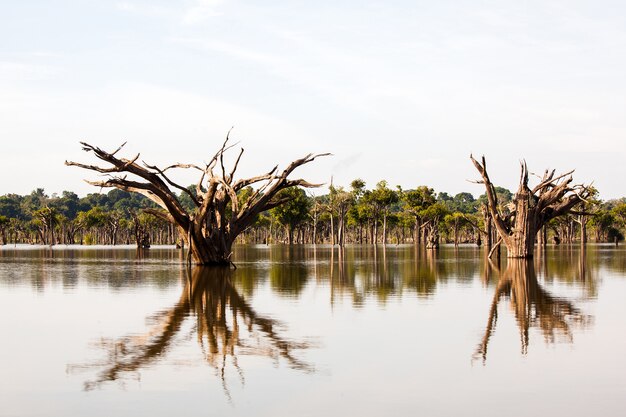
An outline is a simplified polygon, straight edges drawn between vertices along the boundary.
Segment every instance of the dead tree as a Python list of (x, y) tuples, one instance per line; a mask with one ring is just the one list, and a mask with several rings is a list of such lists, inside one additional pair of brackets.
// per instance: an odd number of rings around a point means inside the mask
[(422, 227), (425, 231), (425, 235), (426, 249), (433, 249), (435, 250), (439, 248), (439, 238), (440, 238), (438, 225), (439, 219), (431, 219), (424, 223)]
[[(280, 173), (277, 165), (267, 173), (251, 178), (234, 180), (234, 175), (244, 151), (242, 147), (231, 169), (227, 170), (224, 161), (224, 154), (235, 145), (228, 145), (228, 134), (223, 145), (204, 166), (178, 163), (162, 169), (144, 162), (138, 164), (139, 154), (129, 160), (115, 156), (125, 144), (110, 153), (82, 141), (83, 150), (94, 153), (96, 157), (111, 166), (105, 167), (66, 161), (66, 165), (79, 167), (108, 175), (108, 179), (101, 181), (86, 181), (90, 184), (100, 187), (113, 187), (126, 191), (142, 194), (157, 204), (160, 209), (143, 209), (147, 212), (176, 225), (190, 252), (196, 265), (228, 266), (231, 262), (231, 248), (237, 236), (255, 221), (257, 215), (286, 202), (290, 198), (278, 193), (284, 189), (297, 186), (312, 188), (322, 184), (312, 184), (302, 179), (287, 179), (296, 168), (328, 154), (309, 154), (292, 162)], [(173, 181), (167, 172), (174, 169), (196, 169), (200, 176), (193, 191)], [(193, 203), (193, 210), (187, 210), (175, 191), (186, 194)], [(240, 200), (239, 192), (246, 188), (257, 186), (245, 199)]]
[(470, 159), (483, 178), (475, 183), (485, 184), (487, 199), (487, 207), (494, 225), (507, 249), (507, 258), (532, 258), (534, 251), (534, 246), (537, 233), (546, 223), (552, 219), (569, 213), (575, 206), (584, 201), (589, 195), (590, 187), (582, 184), (571, 185), (573, 170), (564, 174), (555, 176), (555, 169), (550, 172), (546, 170), (539, 184), (532, 189), (528, 187), (529, 174), (525, 160), (521, 162), (521, 176), (518, 190), (510, 204), (510, 213), (504, 214), (499, 210), (496, 191), (488, 175), (484, 155), (480, 163), (470, 155)]

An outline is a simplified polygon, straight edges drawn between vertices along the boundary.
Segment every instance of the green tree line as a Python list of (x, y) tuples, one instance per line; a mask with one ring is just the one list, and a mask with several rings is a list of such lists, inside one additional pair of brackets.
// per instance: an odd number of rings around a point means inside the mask
[[(432, 187), (420, 186), (406, 191), (400, 187), (390, 187), (387, 181), (382, 180), (369, 189), (363, 180), (356, 179), (347, 187), (330, 186), (327, 194), (319, 196), (309, 196), (301, 189), (289, 190), (293, 198), (284, 205), (271, 211), (244, 234), (243, 240), (247, 242), (322, 243), (336, 244), (355, 243), (363, 244), (412, 243), (423, 244), (429, 247), (436, 247), (441, 243), (471, 243), (480, 244), (486, 239), (495, 243), (495, 230), (489, 230), (485, 210), (486, 194), (475, 198), (470, 192), (463, 192), (453, 195), (443, 192), (436, 193)], [(602, 202), (594, 190), (594, 197), (583, 204), (579, 210), (550, 222), (544, 233), (544, 237), (556, 243), (586, 240), (590, 237), (597, 242), (612, 242), (623, 239), (626, 222), (626, 198)], [(501, 187), (496, 187), (501, 212), (508, 213), (513, 195), (511, 191)]]
[(43, 189), (39, 188), (27, 195), (7, 194), (0, 197), (0, 243), (61, 244), (106, 244), (111, 245), (136, 243), (140, 245), (147, 245), (151, 242), (162, 244), (175, 242), (175, 229), (165, 222), (141, 211), (143, 209), (153, 207), (153, 203), (143, 196), (114, 189), (105, 194), (93, 193), (81, 198), (75, 192), (65, 191), (60, 195), (47, 195)]
[[(476, 199), (471, 193), (463, 192), (453, 195), (443, 192), (436, 193), (432, 187), (421, 186), (408, 190), (391, 186), (384, 179), (369, 189), (361, 179), (356, 179), (347, 187), (330, 185), (326, 194), (317, 196), (309, 195), (301, 188), (291, 188), (283, 191), (286, 203), (258, 216), (254, 224), (240, 236), (239, 243), (324, 243), (342, 245), (349, 243), (377, 244), (396, 243), (415, 243), (435, 247), (440, 243), (480, 243), (489, 237), (483, 209), (486, 198), (484, 194)], [(0, 197), (0, 243), (61, 244), (136, 244), (143, 247), (152, 244), (174, 244), (180, 241), (176, 227), (142, 211), (155, 206), (150, 200), (138, 194), (114, 189), (106, 193), (94, 193), (81, 197), (70, 191), (48, 196), (43, 189), (39, 188), (27, 195), (7, 194)], [(553, 221), (545, 232), (546, 238), (558, 243), (592, 239), (597, 242), (612, 242), (623, 239), (626, 225), (626, 198), (604, 201), (599, 199), (596, 192), (595, 197), (586, 202), (581, 210)], [(509, 190), (497, 186), (498, 199), (504, 213), (513, 195)], [(243, 203), (252, 193), (252, 189), (244, 189), (238, 197)]]
[[(483, 209), (486, 195), (475, 198), (469, 191), (453, 195), (425, 186), (405, 190), (400, 187), (391, 187), (384, 179), (369, 189), (364, 181), (356, 179), (347, 187), (331, 185), (325, 195), (312, 196), (299, 187), (282, 190), (283, 197), (290, 199), (286, 203), (258, 216), (254, 224), (239, 237), (239, 243), (270, 243), (385, 244), (414, 243), (434, 247), (442, 243), (481, 243), (490, 237)], [(94, 193), (81, 197), (70, 191), (48, 196), (43, 189), (39, 188), (27, 195), (7, 194), (0, 197), (0, 243), (61, 244), (136, 244), (143, 247), (152, 244), (175, 244), (181, 241), (174, 226), (142, 210), (155, 207), (150, 200), (138, 194), (114, 189), (106, 193)], [(623, 239), (626, 226), (626, 198), (606, 201), (600, 200), (597, 193), (577, 211), (550, 223), (544, 233), (544, 237), (556, 243), (580, 241), (612, 242)], [(502, 212), (506, 212), (513, 193), (504, 188), (496, 187)], [(252, 193), (252, 188), (241, 190), (239, 197), (243, 203)]]

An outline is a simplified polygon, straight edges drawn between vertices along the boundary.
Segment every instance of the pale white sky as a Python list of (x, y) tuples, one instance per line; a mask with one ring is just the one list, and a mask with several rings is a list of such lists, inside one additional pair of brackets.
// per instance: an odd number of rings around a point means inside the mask
[(408, 189), (425, 183), (438, 191), (483, 193), (480, 186), (466, 182), (477, 177), (468, 155), (486, 154), (493, 181), (514, 190), (519, 176), (518, 161), (525, 157), (532, 171), (576, 169), (575, 180), (594, 183), (605, 199), (625, 196), (626, 118), (626, 4), (620, 1), (478, 1), (281, 1), (263, 2), (222, 0), (148, 1), (44, 1), (4, 2), (0, 8), (0, 193), (27, 193), (39, 186), (51, 193), (68, 189), (83, 194), (97, 190), (81, 181), (96, 176), (76, 168), (64, 167), (63, 160), (95, 161), (79, 149), (79, 139), (113, 150), (123, 141), (128, 141), (128, 156), (139, 151), (148, 163), (203, 162), (217, 149), (231, 125), (234, 137), (246, 150), (239, 173), (252, 176), (311, 152), (332, 152), (335, 156), (315, 162), (299, 172), (310, 181), (346, 184), (359, 176), (372, 188), (381, 178)]

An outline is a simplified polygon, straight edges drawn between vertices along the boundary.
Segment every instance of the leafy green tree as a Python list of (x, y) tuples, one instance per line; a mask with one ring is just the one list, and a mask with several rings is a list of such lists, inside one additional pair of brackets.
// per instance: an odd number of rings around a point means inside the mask
[(0, 215), (4, 215), (8, 218), (14, 218), (22, 220), (26, 220), (27, 215), (22, 208), (22, 204), (24, 197), (16, 194), (8, 194), (6, 195), (0, 196)]
[[(343, 246), (345, 242), (346, 217), (350, 208), (355, 202), (355, 195), (351, 192), (346, 191), (341, 187), (334, 187), (332, 184), (329, 189), (330, 190), (329, 197), (329, 204), (328, 209), (331, 216), (331, 233), (334, 233), (334, 223), (333, 219), (336, 214), (338, 222), (337, 229), (337, 242), (339, 246)], [(332, 240), (334, 244), (334, 235)]]
[[(513, 197), (513, 193), (509, 190), (503, 187), (495, 186), (496, 195), (499, 205), (500, 203), (501, 208), (506, 206), (512, 201)], [(477, 200), (478, 204), (482, 206), (486, 206), (487, 202), (487, 197), (486, 193), (479, 196)]]
[(449, 203), (453, 202), (453, 197), (451, 196), (446, 192), (439, 192), (437, 196), (437, 202), (443, 203), (443, 204), (447, 205), (447, 203)]
[[(372, 223), (375, 222), (375, 209), (372, 202), (371, 195), (371, 191), (366, 189), (366, 183), (362, 180), (357, 178), (351, 182), (351, 192), (355, 201), (348, 210), (347, 217), (347, 223), (352, 227), (357, 228), (357, 238), (359, 243), (363, 243), (364, 237), (366, 241), (374, 241), (372, 229)], [(371, 234), (372, 238), (368, 238), (368, 234)], [(363, 232), (365, 227), (366, 233)]]
[(356, 200), (360, 199), (363, 195), (365, 191), (366, 182), (359, 178), (358, 178), (354, 180), (353, 180), (350, 185), (351, 191), (355, 199)]
[(77, 212), (79, 211), (80, 201), (79, 197), (75, 193), (68, 191), (63, 191), (61, 196), (49, 200), (49, 205), (55, 209), (59, 214), (64, 216), (68, 219), (72, 219), (76, 217)]
[(453, 233), (453, 241), (455, 246), (458, 246), (459, 242), (459, 235), (463, 227), (469, 224), (468, 220), (463, 213), (457, 211), (446, 215), (443, 219), (445, 223)]
[(56, 243), (54, 233), (55, 227), (58, 223), (58, 213), (56, 209), (46, 206), (45, 206), (31, 212), (33, 218), (32, 223), (38, 230), (42, 243), (52, 245)]
[(25, 222), (16, 218), (9, 218), (9, 222), (8, 227), (9, 234), (13, 234), (13, 242), (17, 243), (20, 239), (20, 234), (24, 235), (25, 229)]
[(626, 202), (621, 202), (616, 205), (611, 211), (615, 219), (617, 219), (618, 223), (620, 227), (626, 227)]
[(6, 230), (9, 225), (9, 218), (3, 215), (0, 215), (0, 244), (4, 246), (7, 242), (6, 235)]
[(91, 193), (80, 199), (79, 207), (79, 211), (88, 211), (92, 208), (97, 207), (101, 207), (103, 208), (110, 207), (109, 199), (106, 194), (96, 193)]
[(579, 225), (580, 233), (580, 240), (584, 245), (587, 241), (587, 225), (593, 215), (601, 207), (601, 202), (598, 198), (599, 192), (595, 187), (589, 187), (588, 196), (584, 201), (580, 203), (576, 212), (569, 213), (566, 217), (571, 217)]
[(293, 245), (293, 232), (299, 225), (309, 218), (309, 211), (312, 205), (311, 201), (307, 196), (304, 190), (298, 187), (293, 187), (282, 190), (278, 195), (279, 198), (286, 201), (284, 203), (271, 209), (272, 216), (276, 219), (276, 221), (287, 229), (288, 235), (288, 243)]
[[(369, 193), (369, 198), (375, 210), (376, 220), (378, 220), (382, 215), (383, 225), (383, 244), (387, 244), (387, 219), (391, 209), (392, 205), (399, 201), (398, 193), (388, 187), (387, 181), (383, 180), (377, 183), (376, 188)], [(375, 242), (377, 242), (377, 233), (375, 233)]]
[(48, 198), (43, 188), (37, 188), (36, 190), (32, 191), (30, 195), (24, 197), (22, 201), (22, 210), (27, 213), (31, 213), (41, 208), (47, 204)]
[(610, 210), (602, 209), (598, 210), (588, 224), (595, 230), (595, 239), (599, 242), (604, 241), (604, 242), (608, 241), (612, 230), (615, 224), (615, 218)]
[(455, 195), (453, 199), (453, 210), (462, 213), (467, 214), (476, 212), (476, 201), (471, 193), (466, 192), (462, 192)]
[(413, 190), (406, 191), (401, 194), (406, 210), (415, 218), (414, 231), (414, 242), (419, 245), (421, 242), (421, 236), (420, 229), (423, 223), (424, 215), (425, 210), (436, 202), (436, 200), (433, 189), (426, 186), (421, 186)]
[(439, 230), (440, 224), (446, 215), (449, 214), (449, 210), (443, 202), (438, 202), (429, 206), (423, 213), (425, 221), (426, 237), (426, 248), (435, 249), (439, 247)]
[(189, 193), (183, 192), (181, 191), (178, 196), (178, 198), (181, 204), (186, 210), (191, 211), (195, 210), (196, 206), (194, 202), (189, 194), (193, 195), (196, 199), (198, 198), (196, 190), (196, 184), (192, 184), (186, 187)]

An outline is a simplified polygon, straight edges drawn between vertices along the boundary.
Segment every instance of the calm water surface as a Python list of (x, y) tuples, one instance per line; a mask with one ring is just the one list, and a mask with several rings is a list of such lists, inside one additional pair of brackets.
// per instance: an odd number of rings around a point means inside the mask
[(75, 247), (36, 248), (4, 246), (0, 253), (0, 416), (323, 416), (346, 415), (373, 416), (427, 416), (626, 415), (626, 248), (591, 244), (582, 252), (578, 246), (550, 247), (532, 262), (486, 262), (482, 251), (474, 247), (444, 247), (436, 253), (417, 251), (412, 246), (348, 247), (343, 252), (326, 246), (239, 246), (233, 256), (238, 268), (232, 271), (182, 267), (180, 250), (156, 247), (139, 254), (133, 248)]

